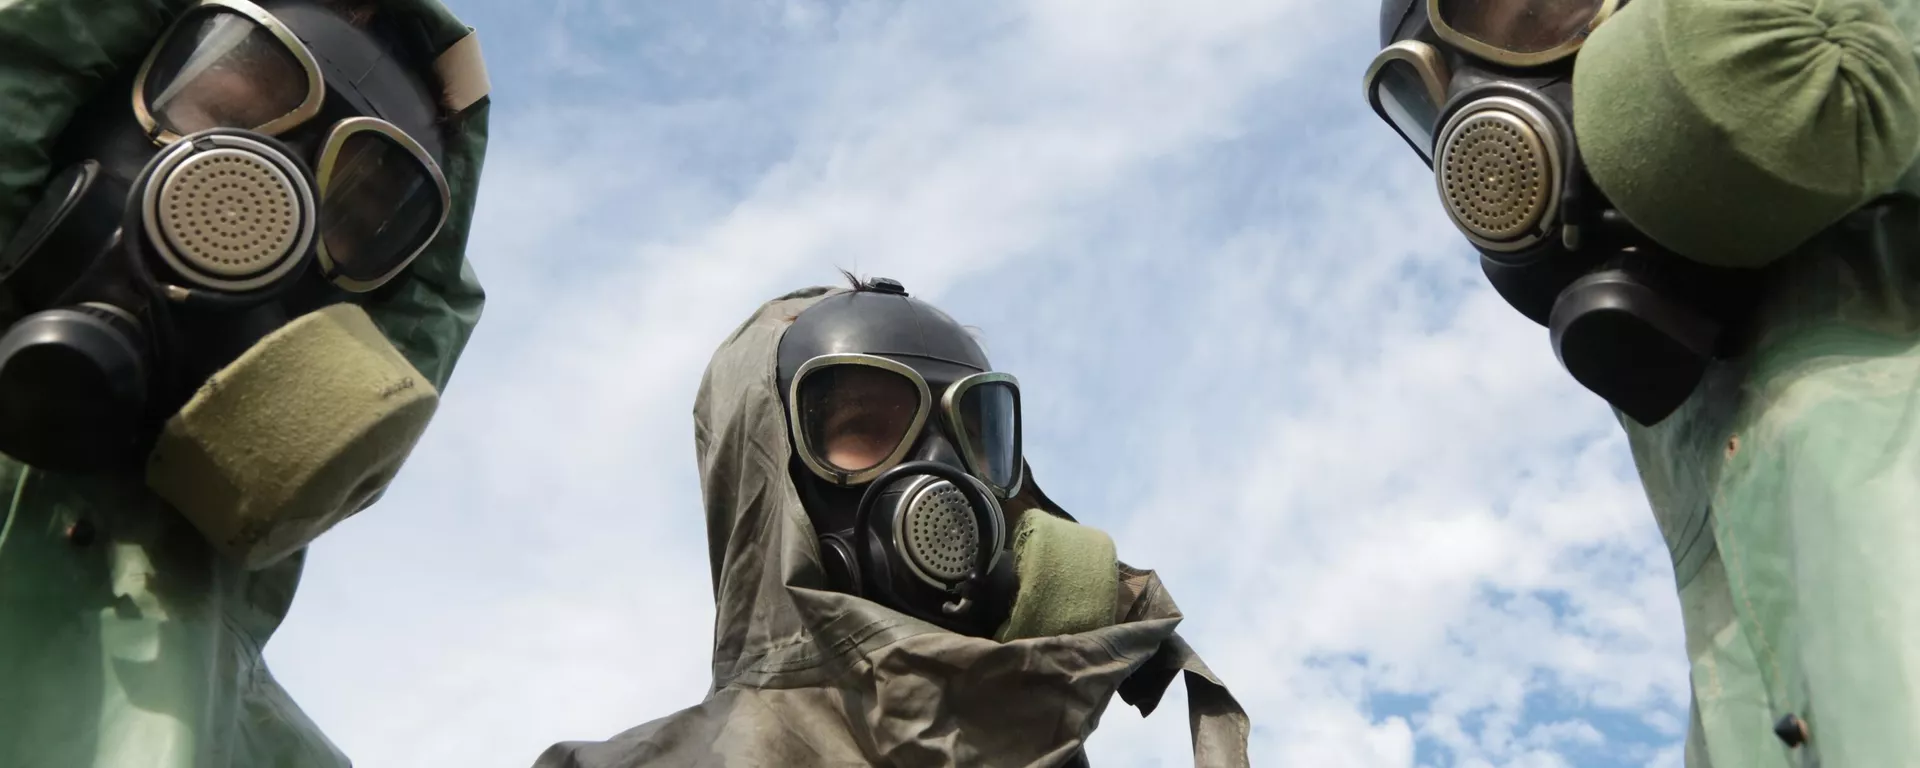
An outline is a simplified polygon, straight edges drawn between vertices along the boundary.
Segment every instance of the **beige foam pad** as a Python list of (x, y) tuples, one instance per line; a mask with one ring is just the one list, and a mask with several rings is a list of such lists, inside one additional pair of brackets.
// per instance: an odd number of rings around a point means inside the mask
[(437, 409), (438, 391), (396, 350), (358, 305), (339, 304), (302, 316), (268, 336), (206, 382), (180, 412), (170, 419), (150, 456), (147, 469), (148, 486), (191, 521), (218, 550), (252, 568), (266, 567), (303, 547), (319, 535), (372, 502), (396, 474)]

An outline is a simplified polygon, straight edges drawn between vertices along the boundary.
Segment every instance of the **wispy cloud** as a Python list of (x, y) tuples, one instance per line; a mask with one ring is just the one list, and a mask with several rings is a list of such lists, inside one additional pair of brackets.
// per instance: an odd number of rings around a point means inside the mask
[[(1124, 559), (1160, 570), (1189, 616), (1182, 629), (1252, 711), (1257, 764), (1408, 766), (1676, 765), (1686, 672), (1669, 567), (1610, 415), (1557, 370), (1544, 335), (1482, 287), (1470, 251), (1437, 214), (1429, 175), (1359, 99), (1358, 76), (1374, 44), (1372, 7), (1322, 3), (862, 2), (570, 3), (563, 8), (477, 1), (453, 6), (486, 36), (496, 87), (495, 128), (472, 254), (493, 298), (434, 427), (387, 500), (317, 543), (294, 613), (268, 651), (277, 676), (360, 765), (518, 765), (560, 739), (599, 738), (698, 701), (705, 689), (712, 614), (689, 419), (694, 389), (712, 348), (761, 301), (795, 287), (833, 281), (835, 265), (893, 277), (984, 331), (996, 364), (1022, 378), (1029, 454), (1049, 494), (1116, 537)], [(1190, 760), (1178, 691), (1145, 723), (1116, 705), (1090, 747), (1098, 764), (1177, 765)]]

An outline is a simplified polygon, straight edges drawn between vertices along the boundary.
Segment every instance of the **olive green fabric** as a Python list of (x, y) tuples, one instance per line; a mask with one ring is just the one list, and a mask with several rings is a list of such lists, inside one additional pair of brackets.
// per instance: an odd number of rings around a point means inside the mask
[[(262, 648), (287, 613), (302, 569), (304, 548), (257, 571), (220, 555), (194, 527), (155, 496), (139, 473), (87, 476), (51, 475), (0, 459), (0, 488), (9, 498), (0, 527), (0, 730), (0, 766), (185, 768), (342, 766), (349, 763), (277, 684), (262, 660)], [(10, 237), (51, 171), (47, 154), (77, 108), (94, 98), (108, 81), (136, 66), (169, 20), (185, 5), (178, 0), (0, 0), (0, 244)], [(366, 308), (374, 323), (434, 388), (442, 391), (481, 311), (484, 295), (463, 254), (486, 145), (487, 101), (449, 119), (444, 167), (454, 196), (447, 227), (395, 285), (376, 294)], [(435, 45), (445, 48), (470, 31), (433, 0), (393, 0), (386, 9), (417, 14)]]
[(1757, 268), (1779, 258), (1872, 197), (1888, 190), (1920, 146), (1920, 75), (1909, 43), (1883, 5), (1875, 0), (1634, 0), (1601, 25), (1585, 44), (1575, 62), (1573, 114), (1580, 153), (1596, 184), (1632, 224), (1666, 247), (1705, 264)]
[[(1715, 364), (1698, 390), (1676, 413), (1651, 429), (1621, 417), (1645, 490), (1671, 552), (1687, 635), (1694, 705), (1685, 753), (1689, 768), (1820, 766), (1834, 768), (1920, 765), (1920, 596), (1911, 587), (1920, 581), (1920, 392), (1920, 169), (1893, 155), (1862, 177), (1897, 179), (1891, 192), (1853, 211), (1817, 235), (1781, 246), (1786, 255), (1769, 265), (1756, 325), (1743, 354)], [(1914, 51), (1920, 3), (1903, 0), (1887, 7), (1903, 51)], [(1790, 714), (1806, 722), (1810, 740), (1794, 749), (1773, 735), (1773, 724)]]
[(1019, 517), (1013, 538), (1013, 550), (1020, 587), (1008, 619), (995, 635), (1001, 640), (1079, 633), (1112, 624), (1118, 599), (1117, 554), (1113, 539), (1100, 530), (1032, 509)]
[[(1805, 765), (1839, 768), (1920, 765), (1920, 596), (1913, 588), (1920, 578), (1920, 314), (1920, 198), (1902, 197), (1867, 207), (1777, 264), (1762, 330), (1753, 352), (1715, 366), (1688, 404), (1653, 429), (1622, 419), (1652, 508), (1670, 547), (1686, 625), (1696, 720), (1688, 746), (1690, 768)], [(1796, 756), (1771, 733), (1772, 723), (1791, 713), (1807, 721), (1813, 738)]]
[(147, 461), (147, 486), (197, 527), (218, 551), (249, 569), (263, 567), (287, 556), (374, 500), (371, 495), (388, 485), (424, 432), (438, 404), (438, 393), (386, 340), (359, 306), (340, 303), (309, 313), (276, 330), (209, 379), (165, 427)]
[(600, 741), (557, 743), (537, 759), (541, 768), (601, 768), (710, 766), (935, 765), (1053, 766), (1073, 764), (1114, 694), (1150, 713), (1176, 673), (1186, 672), (1196, 765), (1245, 766), (1249, 723), (1239, 704), (1175, 632), (1180, 613), (1154, 574), (1119, 566), (1117, 623), (1083, 632), (1002, 642), (955, 634), (862, 599), (828, 590), (814, 533), (788, 473), (792, 450), (775, 381), (778, 339), (800, 311), (840, 289), (803, 290), (766, 304), (719, 348), (706, 371), (694, 406), (694, 433), (705, 507), (716, 609), (711, 691), (704, 702)]

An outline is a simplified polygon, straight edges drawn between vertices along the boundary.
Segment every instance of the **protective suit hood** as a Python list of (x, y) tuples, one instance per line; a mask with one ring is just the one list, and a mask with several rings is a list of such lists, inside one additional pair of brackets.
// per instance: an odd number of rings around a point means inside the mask
[[(1113, 693), (1149, 713), (1176, 672), (1187, 671), (1197, 765), (1246, 766), (1247, 719), (1238, 704), (1174, 631), (1181, 615), (1153, 573), (1120, 566), (1119, 624), (1083, 633), (1004, 642), (955, 634), (866, 600), (827, 590), (815, 535), (789, 473), (792, 451), (776, 378), (778, 340), (792, 319), (811, 304), (845, 289), (811, 288), (768, 302), (720, 346), (703, 378), (693, 412), (716, 606), (710, 696), (701, 704), (624, 732), (605, 742), (568, 742), (552, 747), (538, 765), (589, 768), (646, 765), (1073, 765)], [(1008, 514), (1065, 514), (1035, 489), (1014, 499)]]
[[(349, 762), (276, 683), (262, 660), (262, 648), (287, 613), (301, 573), (305, 541), (287, 542), (293, 553), (266, 564), (245, 564), (221, 555), (202, 532), (159, 500), (138, 473), (60, 476), (0, 458), (0, 486), (10, 499), (0, 531), (0, 680), (0, 765), (285, 766), (346, 766)], [(179, 0), (75, 0), (68, 2), (0, 2), (0, 148), (0, 245), (13, 236), (51, 173), (55, 147), (80, 109), (123, 81), (187, 4)], [(378, 12), (402, 16), (429, 48), (440, 51), (437, 77), (445, 92), (443, 169), (452, 192), (446, 225), (402, 275), (363, 302), (373, 327), (436, 389), (443, 389), (480, 315), (484, 294), (464, 255), (487, 137), (486, 81), (472, 33), (435, 0), (389, 0)]]

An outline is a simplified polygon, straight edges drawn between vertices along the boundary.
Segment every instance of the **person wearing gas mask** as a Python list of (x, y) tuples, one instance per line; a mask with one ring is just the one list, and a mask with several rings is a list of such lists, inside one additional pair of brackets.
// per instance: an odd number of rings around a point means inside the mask
[(1365, 76), (1368, 101), (1433, 169), (1440, 204), (1479, 254), (1485, 278), (1520, 314), (1547, 328), (1552, 349), (1575, 380), (1615, 408), (1672, 559), (1691, 664), (1692, 719), (1684, 748), (1688, 766), (1913, 766), (1920, 755), (1920, 550), (1920, 451), (1920, 233), (1920, 67), (1916, 63), (1920, 3), (1907, 0), (1384, 0), (1380, 22), (1382, 49)]
[(695, 403), (695, 431), (717, 608), (711, 690), (704, 702), (598, 742), (557, 743), (537, 759), (541, 768), (722, 765), (1085, 765), (1083, 745), (1114, 693), (1149, 714), (1176, 673), (1186, 671), (1196, 765), (1245, 766), (1249, 725), (1241, 707), (1174, 630), (1181, 615), (1154, 573), (1122, 565), (1107, 534), (1076, 522), (1041, 492), (1023, 455), (1018, 380), (993, 368), (976, 340), (952, 318), (890, 279), (878, 278), (846, 288), (810, 287), (767, 302), (718, 349), (705, 373)]
[(0, 3), (0, 455), (0, 480), (9, 496), (0, 538), (0, 766), (345, 766), (349, 762), (274, 682), (261, 650), (287, 612), (310, 540), (376, 501), (424, 431), (485, 298), (463, 254), (486, 141), (487, 81), (474, 34), (434, 0), (227, 0), (116, 2)]

